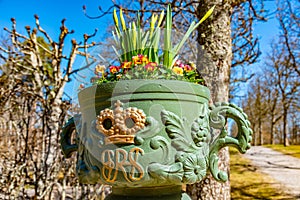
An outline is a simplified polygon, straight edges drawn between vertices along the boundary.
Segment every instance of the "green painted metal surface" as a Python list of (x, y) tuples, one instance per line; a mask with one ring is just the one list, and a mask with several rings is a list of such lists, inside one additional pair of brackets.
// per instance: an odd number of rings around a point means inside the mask
[[(217, 103), (212, 108), (208, 105), (210, 93), (207, 87), (192, 83), (170, 80), (131, 80), (112, 83), (106, 83), (84, 89), (78, 94), (81, 112), (81, 116), (75, 116), (67, 123), (63, 129), (61, 137), (62, 150), (67, 158), (73, 152), (77, 151), (77, 174), (80, 182), (93, 184), (98, 183), (113, 185), (113, 192), (109, 199), (136, 199), (160, 199), (189, 199), (187, 195), (181, 192), (181, 185), (185, 183), (190, 184), (201, 181), (209, 171), (217, 181), (224, 181), (228, 180), (228, 175), (218, 169), (218, 151), (225, 146), (232, 146), (237, 148), (241, 153), (245, 153), (250, 147), (252, 131), (246, 115), (240, 108), (235, 105), (227, 103)], [(227, 118), (231, 118), (237, 123), (238, 133), (236, 137), (229, 136), (226, 129)], [(75, 144), (71, 144), (71, 133), (76, 129), (77, 139)], [(220, 129), (220, 134), (216, 136), (211, 134), (211, 128)]]

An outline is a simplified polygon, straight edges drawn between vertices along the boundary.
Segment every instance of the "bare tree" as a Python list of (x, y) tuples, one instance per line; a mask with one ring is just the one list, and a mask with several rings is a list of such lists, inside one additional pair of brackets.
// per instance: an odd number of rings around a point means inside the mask
[(282, 46), (273, 43), (272, 47), (272, 51), (268, 57), (270, 61), (268, 63), (269, 67), (271, 67), (276, 76), (275, 78), (279, 93), (281, 102), (282, 109), (283, 125), (283, 137), (284, 146), (288, 146), (289, 142), (287, 130), (288, 116), (289, 110), (296, 99), (299, 92), (299, 88), (300, 84), (296, 74), (292, 65), (292, 61), (289, 57), (289, 55)]
[[(278, 44), (273, 44), (272, 49), (272, 53), (268, 55), (268, 60), (265, 67), (261, 67), (262, 72), (256, 75), (256, 79), (252, 80), (249, 85), (247, 98), (242, 101), (243, 108), (247, 112), (254, 131), (253, 140), (254, 145), (261, 144), (264, 138), (269, 138), (270, 144), (274, 144), (276, 139), (281, 143), (288, 142), (288, 134), (295, 142), (297, 139), (297, 126), (294, 122), (295, 118), (299, 113), (299, 109), (297, 108), (299, 92), (299, 82), (296, 74), (292, 67), (286, 62), (286, 59), (284, 49), (280, 48)], [(288, 133), (288, 125), (292, 127), (290, 135)], [(275, 137), (275, 133), (277, 133), (277, 138)], [(279, 132), (275, 130), (279, 130)]]
[(270, 109), (268, 103), (269, 100), (267, 95), (265, 94), (269, 92), (270, 88), (265, 85), (266, 84), (266, 80), (260, 76), (262, 75), (260, 74), (256, 74), (256, 78), (252, 80), (249, 84), (248, 90), (247, 93), (247, 97), (242, 103), (244, 110), (248, 113), (249, 119), (250, 120), (252, 124), (252, 128), (254, 132), (253, 137), (253, 144), (256, 145), (263, 145), (265, 142), (265, 124), (269, 123), (268, 117), (269, 109)]
[[(291, 1), (279, 0), (277, 3), (276, 17), (280, 25), (280, 29), (279, 38), (273, 39), (275, 40), (271, 45), (271, 50), (266, 58), (266, 67), (262, 67), (263, 74), (258, 75), (263, 82), (264, 83), (260, 85), (264, 96), (261, 103), (267, 107), (267, 119), (264, 120), (263, 124), (270, 123), (270, 142), (271, 144), (275, 143), (275, 132), (280, 137), (278, 138), (285, 146), (289, 145), (289, 137), (296, 137), (297, 133), (294, 129), (288, 129), (288, 126), (294, 126), (294, 123), (288, 123), (292, 120), (292, 116), (299, 112), (298, 101), (299, 103), (299, 81), (297, 77), (299, 77), (299, 21), (299, 10), (300, 6), (299, 1)], [(256, 112), (256, 116), (250, 120), (255, 128), (261, 124), (255, 119), (260, 119), (260, 112)], [(247, 102), (251, 101), (252, 97), (248, 96), (247, 98)], [(254, 106), (251, 112), (256, 109), (261, 109)], [(249, 106), (244, 106), (250, 110)], [(289, 134), (288, 130), (291, 130), (291, 134)]]
[[(298, 89), (300, 84), (298, 80), (299, 75), (300, 51), (299, 53), (300, 43), (299, 37), (300, 35), (300, 25), (299, 21), (300, 1), (278, 1), (277, 4), (277, 18), (280, 24), (281, 33), (280, 34), (280, 40), (279, 42), (283, 44), (281, 47), (277, 47), (278, 51), (271, 54), (273, 59), (277, 55), (277, 64), (272, 58), (273, 66), (276, 70), (278, 78), (278, 84), (282, 99), (283, 113), (283, 125), (284, 145), (288, 147), (289, 143), (287, 132), (287, 119), (288, 111), (294, 99), (293, 94), (297, 92), (299, 93)], [(284, 54), (279, 52), (279, 51), (284, 52)]]
[(278, 89), (275, 85), (275, 81), (274, 76), (272, 72), (266, 69), (262, 72), (264, 72), (264, 79), (263, 88), (263, 93), (265, 96), (267, 112), (267, 117), (266, 121), (269, 121), (270, 127), (269, 131), (270, 135), (270, 144), (275, 144), (274, 133), (274, 128), (275, 126), (279, 121), (282, 117), (280, 111), (278, 102), (279, 100), (279, 93)]
[(277, 3), (277, 12), (276, 16), (279, 22), (281, 31), (280, 34), (280, 42), (282, 42), (286, 51), (287, 51), (288, 59), (290, 60), (291, 64), (290, 68), (293, 68), (298, 75), (299, 77), (300, 73), (299, 65), (300, 59), (300, 51), (299, 53), (300, 45), (300, 38), (299, 40), (300, 32), (300, 2), (295, 0), (291, 1), (282, 0), (278, 0)]
[[(75, 175), (74, 159), (67, 161), (62, 158), (59, 145), (59, 136), (60, 130), (68, 114), (71, 102), (64, 95), (65, 86), (72, 75), (84, 68), (89, 67), (95, 60), (87, 52), (88, 48), (94, 46), (95, 42), (89, 43), (90, 38), (94, 35), (84, 35), (82, 44), (73, 39), (70, 44), (71, 48), (70, 52), (65, 52), (66, 38), (75, 31), (69, 31), (65, 24), (65, 20), (62, 20), (57, 41), (53, 40), (40, 24), (39, 17), (35, 15), (35, 28), (25, 27), (27, 35), (18, 32), (15, 19), (11, 19), (13, 27), (4, 29), (10, 36), (8, 42), (3, 43), (0, 47), (0, 86), (0, 97), (1, 129), (1, 147), (0, 167), (1, 171), (0, 182), (0, 198), (32, 198), (41, 199), (54, 197), (64, 199), (69, 195), (79, 198), (86, 195), (90, 197), (103, 187), (97, 186), (89, 188), (78, 185)], [(87, 60), (87, 65), (79, 69), (73, 69), (73, 64), (78, 54)]]

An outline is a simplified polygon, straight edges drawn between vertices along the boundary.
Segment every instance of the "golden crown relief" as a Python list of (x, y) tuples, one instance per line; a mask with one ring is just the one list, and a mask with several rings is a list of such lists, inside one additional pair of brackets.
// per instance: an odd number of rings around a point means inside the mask
[(105, 135), (105, 144), (134, 144), (134, 138), (136, 133), (140, 130), (144, 128), (146, 124), (146, 116), (143, 110), (139, 109), (135, 107), (129, 107), (124, 110), (122, 102), (118, 100), (114, 105), (116, 109), (112, 110), (107, 108), (101, 111), (99, 115), (97, 116), (96, 125), (97, 130)]

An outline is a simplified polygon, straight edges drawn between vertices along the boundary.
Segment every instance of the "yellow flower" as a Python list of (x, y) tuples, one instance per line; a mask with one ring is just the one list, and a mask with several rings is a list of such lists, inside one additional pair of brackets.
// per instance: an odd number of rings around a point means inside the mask
[(137, 63), (138, 65), (143, 64), (148, 64), (149, 62), (148, 58), (145, 56), (140, 54), (136, 56), (134, 56), (133, 55), (132, 60), (136, 66)]
[(63, 172), (59, 172), (57, 176), (58, 179), (61, 180), (64, 178), (64, 173)]
[(141, 57), (141, 62), (144, 64), (148, 64), (149, 62), (148, 58), (144, 56)]
[(131, 68), (131, 64), (133, 63), (129, 62), (125, 62), (127, 61), (123, 62), (121, 66), (123, 69), (127, 69)]
[(119, 80), (122, 76), (122, 74), (118, 74), (117, 77)]
[(172, 69), (174, 73), (178, 74), (179, 75), (183, 75), (183, 68), (182, 68), (175, 66), (176, 67), (172, 67), (174, 68)]
[(132, 59), (135, 65), (136, 64), (142, 64), (141, 60), (140, 60), (139, 56), (133, 56)]
[(189, 62), (189, 65), (194, 69), (196, 69), (196, 64), (192, 62)]
[(103, 65), (97, 65), (95, 68), (95, 74), (100, 74), (98, 73), (104, 74), (106, 67)]

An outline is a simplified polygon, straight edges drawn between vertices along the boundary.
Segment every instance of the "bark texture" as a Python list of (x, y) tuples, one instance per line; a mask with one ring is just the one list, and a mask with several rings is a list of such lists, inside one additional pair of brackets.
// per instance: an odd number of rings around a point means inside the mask
[[(198, 29), (199, 34), (198, 39), (199, 44), (203, 46), (205, 53), (201, 56), (199, 58), (198, 66), (202, 67), (199, 70), (203, 76), (211, 92), (211, 97), (212, 103), (219, 102), (228, 102), (229, 88), (230, 69), (232, 57), (232, 46), (230, 20), (232, 12), (232, 6), (229, 1), (224, 1), (220, 0), (214, 1), (208, 1), (200, 1), (198, 12), (200, 16), (203, 13), (213, 6), (216, 5), (213, 15)], [(212, 199), (221, 199), (223, 200), (230, 199), (230, 182), (220, 183), (214, 180), (212, 176), (210, 175), (201, 182), (197, 184), (187, 186), (187, 192), (189, 193), (193, 200), (203, 199), (207, 200)], [(219, 152), (220, 161), (219, 162), (219, 169), (229, 172), (229, 153), (227, 148), (224, 149)]]

